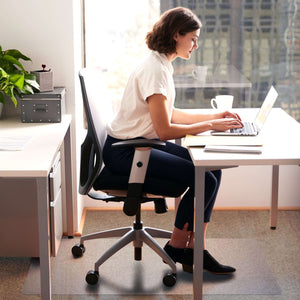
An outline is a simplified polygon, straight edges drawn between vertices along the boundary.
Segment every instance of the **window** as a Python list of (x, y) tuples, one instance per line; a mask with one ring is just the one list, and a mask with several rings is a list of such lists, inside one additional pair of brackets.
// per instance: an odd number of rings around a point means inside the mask
[(96, 67), (100, 69), (105, 73), (110, 97), (114, 104), (113, 110), (116, 111), (128, 78), (135, 65), (145, 56), (148, 50), (145, 40), (146, 33), (151, 29), (154, 22), (160, 17), (159, 0), (131, 0), (127, 1), (121, 0), (104, 1), (94, 0), (85, 0), (85, 32), (86, 54), (86, 67)]
[[(293, 0), (230, 0), (131, 0), (127, 1), (119, 0), (106, 1), (90, 0), (85, 0), (86, 40), (86, 66), (96, 66), (105, 71), (108, 85), (117, 107), (128, 77), (133, 68), (146, 53), (145, 36), (161, 13), (168, 9), (178, 6), (188, 7), (198, 15), (203, 24), (199, 41), (199, 48), (188, 61), (178, 59), (173, 62), (175, 73), (186, 69), (191, 74), (191, 67), (195, 65), (207, 65), (212, 72), (218, 65), (232, 65), (252, 83), (250, 107), (259, 107), (270, 85), (274, 84), (279, 93), (279, 97), (275, 106), (281, 107), (300, 122), (300, 32), (299, 1)], [(229, 92), (225, 90), (218, 91), (212, 90), (187, 89), (183, 91), (177, 91), (176, 105), (182, 107), (208, 107), (208, 100), (218, 92)], [(234, 101), (240, 106), (247, 106), (244, 94), (238, 94)]]

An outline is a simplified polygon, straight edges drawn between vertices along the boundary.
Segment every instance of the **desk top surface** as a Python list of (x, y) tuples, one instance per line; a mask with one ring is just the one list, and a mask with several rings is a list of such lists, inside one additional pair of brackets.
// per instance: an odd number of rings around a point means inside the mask
[[(280, 108), (273, 108), (260, 134), (263, 142), (262, 150), (262, 154), (214, 153), (204, 152), (204, 147), (188, 147), (195, 166), (219, 166), (242, 165), (300, 165), (300, 124)], [(258, 110), (256, 109), (241, 109), (236, 110), (241, 116), (243, 120), (253, 120)], [(236, 137), (241, 139), (244, 137)], [(216, 137), (211, 136), (212, 139)]]
[(20, 119), (10, 118), (0, 121), (0, 136), (26, 136), (31, 137), (30, 141), (26, 145), (24, 149), (20, 151), (0, 151), (0, 177), (43, 177), (48, 176), (55, 156), (62, 144), (66, 133), (70, 125), (72, 119), (71, 115), (64, 115), (61, 123), (22, 123)]

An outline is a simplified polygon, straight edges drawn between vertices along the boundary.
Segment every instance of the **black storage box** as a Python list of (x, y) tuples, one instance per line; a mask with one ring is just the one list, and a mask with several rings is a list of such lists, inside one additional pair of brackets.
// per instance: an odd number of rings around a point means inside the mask
[(26, 95), (21, 95), (21, 119), (23, 123), (57, 123), (61, 122), (62, 115), (65, 113), (65, 87), (55, 87), (53, 91), (47, 92), (43, 92)]

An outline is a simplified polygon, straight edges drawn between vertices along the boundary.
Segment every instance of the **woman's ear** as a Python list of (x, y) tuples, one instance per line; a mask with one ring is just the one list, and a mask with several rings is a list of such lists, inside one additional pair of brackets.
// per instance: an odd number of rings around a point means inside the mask
[(173, 37), (173, 38), (177, 43), (178, 39), (178, 33), (176, 33)]

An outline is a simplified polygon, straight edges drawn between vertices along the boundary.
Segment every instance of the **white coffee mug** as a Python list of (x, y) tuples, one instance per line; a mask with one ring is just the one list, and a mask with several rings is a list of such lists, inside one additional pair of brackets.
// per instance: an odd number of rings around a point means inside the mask
[(197, 80), (201, 82), (205, 82), (207, 74), (208, 67), (206, 66), (197, 66), (193, 69), (192, 73), (193, 77)]
[(231, 95), (217, 95), (215, 98), (211, 99), (211, 104), (212, 108), (220, 110), (228, 110), (232, 109), (233, 101), (234, 97)]

